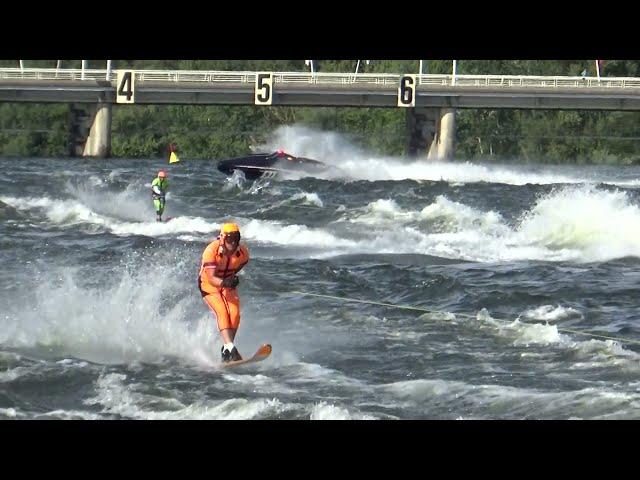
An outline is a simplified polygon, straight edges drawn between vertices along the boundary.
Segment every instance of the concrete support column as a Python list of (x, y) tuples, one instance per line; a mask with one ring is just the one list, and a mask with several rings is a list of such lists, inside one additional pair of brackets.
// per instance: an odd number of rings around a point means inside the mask
[(446, 108), (442, 108), (440, 112), (440, 122), (438, 136), (438, 158), (441, 160), (448, 160), (454, 157), (455, 153), (455, 109)]
[(112, 105), (109, 103), (99, 103), (95, 112), (87, 141), (86, 141), (83, 153), (83, 157), (94, 157), (105, 158), (111, 156), (111, 134), (112, 112)]
[(407, 155), (411, 157), (426, 156), (426, 160), (444, 160), (452, 158), (455, 154), (455, 109), (424, 108), (411, 108), (407, 109), (406, 123), (408, 132), (408, 140), (406, 150)]

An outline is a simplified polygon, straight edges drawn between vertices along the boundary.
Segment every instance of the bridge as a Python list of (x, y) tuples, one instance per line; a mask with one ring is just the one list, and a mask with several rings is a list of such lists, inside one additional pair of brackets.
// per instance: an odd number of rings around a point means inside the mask
[[(467, 75), (424, 75), (415, 75), (415, 107), (461, 108), (590, 109), (611, 110), (640, 110), (640, 78), (535, 76)], [(273, 105), (300, 106), (397, 107), (397, 92), (403, 75), (395, 74), (272, 72)], [(135, 104), (224, 104), (231, 105), (254, 104), (254, 93), (258, 72), (192, 71), (164, 71), (140, 70), (133, 72), (135, 87)], [(0, 101), (15, 102), (99, 102), (116, 103), (117, 70), (43, 69), (0, 68)]]
[(407, 124), (410, 138), (407, 151), (415, 153), (427, 148), (431, 157), (446, 157), (452, 154), (455, 123), (453, 111), (459, 108), (489, 108), (618, 110), (640, 111), (640, 78), (539, 76), (342, 73), (202, 71), (104, 70), (3, 68), (0, 72), (0, 102), (59, 102), (96, 105), (96, 111), (79, 116), (91, 119), (82, 155), (103, 156), (110, 146), (111, 105), (122, 103), (153, 104), (308, 106), (371, 107), (407, 108)]

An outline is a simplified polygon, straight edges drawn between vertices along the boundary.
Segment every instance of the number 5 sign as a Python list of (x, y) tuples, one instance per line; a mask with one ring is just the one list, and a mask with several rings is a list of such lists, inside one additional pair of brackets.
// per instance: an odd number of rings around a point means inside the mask
[(256, 105), (272, 105), (272, 95), (273, 73), (257, 73), (256, 78), (255, 89), (255, 93), (254, 100)]
[(117, 71), (117, 88), (116, 103), (135, 103), (135, 76), (133, 71)]

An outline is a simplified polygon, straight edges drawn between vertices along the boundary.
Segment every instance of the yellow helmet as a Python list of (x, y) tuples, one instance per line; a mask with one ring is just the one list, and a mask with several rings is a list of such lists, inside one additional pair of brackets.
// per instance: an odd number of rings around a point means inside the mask
[(223, 224), (222, 224), (220, 232), (223, 234), (225, 234), (233, 232), (240, 232), (238, 225), (234, 223), (225, 223)]

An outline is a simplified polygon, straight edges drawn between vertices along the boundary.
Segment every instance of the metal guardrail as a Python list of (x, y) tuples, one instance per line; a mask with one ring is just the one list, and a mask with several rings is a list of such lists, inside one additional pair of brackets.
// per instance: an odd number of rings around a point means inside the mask
[[(40, 69), (26, 68), (22, 69), (18, 68), (2, 68), (0, 71), (0, 81), (5, 80), (68, 80), (72, 81), (93, 80), (106, 80), (107, 70), (84, 70), (84, 72), (80, 69)], [(116, 80), (115, 71), (111, 71), (110, 80)]]
[[(464, 87), (505, 88), (526, 88), (549, 89), (565, 88), (588, 89), (604, 89), (609, 88), (636, 89), (640, 88), (640, 77), (600, 77), (531, 76), (487, 75), (442, 75), (426, 74), (416, 76), (418, 89), (427, 90), (431, 87)], [(393, 89), (397, 88), (402, 74), (311, 73), (307, 72), (272, 72), (274, 84), (298, 85), (348, 86), (379, 87)], [(140, 86), (147, 82), (222, 84), (255, 84), (257, 72), (227, 71), (179, 71), (133, 70), (136, 81)], [(106, 81), (115, 82), (118, 70), (92, 69), (67, 69), (1, 68), (0, 73), (0, 82), (10, 80), (66, 81), (74, 82), (94, 81)]]
[[(395, 74), (355, 74), (333, 73), (317, 73), (313, 74), (304, 72), (271, 72), (273, 76), (273, 82), (283, 84), (347, 85), (354, 84), (379, 85), (397, 88), (401, 75)], [(136, 82), (154, 81), (159, 82), (187, 82), (228, 83), (241, 84), (245, 83), (254, 84), (256, 80), (257, 72), (204, 71), (161, 71), (139, 70), (135, 72)]]

